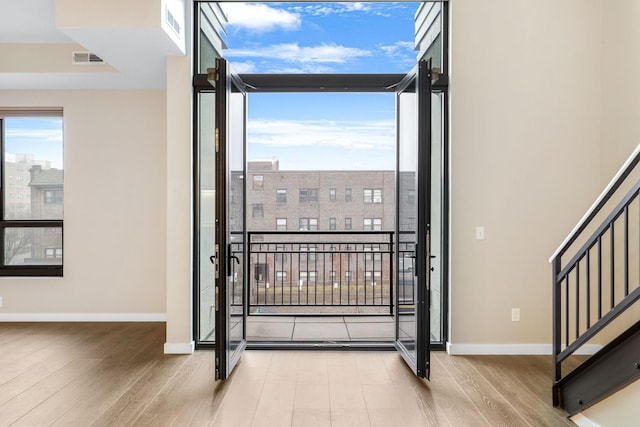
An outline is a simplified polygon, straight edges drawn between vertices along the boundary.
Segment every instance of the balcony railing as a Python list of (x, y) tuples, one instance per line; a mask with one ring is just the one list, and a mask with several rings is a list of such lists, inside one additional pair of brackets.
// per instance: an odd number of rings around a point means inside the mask
[[(394, 294), (393, 232), (384, 231), (356, 232), (331, 231), (327, 232), (299, 232), (261, 231), (248, 233), (249, 279), (248, 296), (250, 314), (281, 313), (337, 314), (351, 313), (356, 314), (384, 313), (392, 314)], [(413, 281), (413, 258), (408, 254), (400, 269)], [(411, 286), (402, 286), (399, 291), (404, 300), (412, 298)]]

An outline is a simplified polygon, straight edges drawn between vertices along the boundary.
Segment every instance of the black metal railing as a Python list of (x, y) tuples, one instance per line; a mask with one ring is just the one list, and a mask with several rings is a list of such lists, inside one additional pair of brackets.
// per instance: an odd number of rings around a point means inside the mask
[[(354, 307), (383, 308), (382, 312), (393, 313), (393, 232), (383, 231), (360, 232), (318, 231), (285, 232), (281, 231), (248, 232), (249, 281), (248, 292), (249, 313), (262, 314), (266, 312), (278, 312), (277, 307), (306, 307), (305, 312), (324, 314), (341, 312), (338, 310), (326, 311), (330, 307)], [(319, 307), (324, 309), (309, 312), (309, 307)]]
[[(640, 180), (632, 187), (607, 215), (603, 210), (608, 203), (613, 204), (612, 198), (620, 188), (640, 160), (640, 150), (637, 149), (607, 188), (592, 208), (551, 258), (553, 282), (553, 366), (554, 387), (553, 396), (555, 407), (560, 404), (557, 386), (563, 377), (562, 363), (591, 340), (614, 320), (640, 300)], [(592, 221), (606, 215), (590, 237), (583, 236)], [(572, 255), (568, 262), (564, 263), (561, 258), (566, 255)], [(569, 252), (572, 245), (580, 247)]]

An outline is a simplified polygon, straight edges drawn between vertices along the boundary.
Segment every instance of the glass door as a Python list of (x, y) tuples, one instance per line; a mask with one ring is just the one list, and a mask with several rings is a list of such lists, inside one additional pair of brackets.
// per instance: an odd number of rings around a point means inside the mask
[(246, 281), (246, 260), (245, 181), (246, 127), (247, 96), (242, 82), (237, 75), (233, 74), (227, 61), (219, 57), (216, 61), (215, 83), (216, 87), (216, 139), (215, 143), (216, 157), (216, 217), (215, 222), (216, 234), (215, 254), (212, 259), (215, 265), (216, 323), (216, 379), (225, 379), (229, 376), (246, 346), (246, 320), (247, 312), (245, 279)]
[(430, 250), (431, 214), (431, 71), (428, 62), (421, 61), (402, 81), (398, 87), (396, 98), (397, 118), (397, 198), (396, 281), (397, 285), (395, 311), (396, 333), (396, 348), (418, 377), (429, 378), (430, 360), (429, 347), (430, 341), (430, 289), (431, 255)]

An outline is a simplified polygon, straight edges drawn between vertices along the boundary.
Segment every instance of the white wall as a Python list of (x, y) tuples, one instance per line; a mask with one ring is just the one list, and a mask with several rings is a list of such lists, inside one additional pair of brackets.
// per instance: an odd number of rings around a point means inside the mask
[[(450, 2), (451, 38), (450, 102), (451, 186), (451, 343), (463, 352), (500, 352), (506, 349), (496, 344), (525, 344), (517, 352), (549, 352), (551, 339), (551, 269), (547, 260), (599, 193), (601, 90), (600, 47), (602, 39), (601, 0), (533, 1), (494, 0), (457, 0)], [(475, 226), (486, 227), (486, 241), (475, 240)], [(511, 308), (521, 308), (521, 322), (511, 322)]]
[(104, 318), (163, 319), (165, 314), (166, 278), (166, 95), (164, 90), (117, 91), (0, 91), (0, 107), (60, 106), (64, 108), (64, 167), (65, 171), (64, 230), (64, 277), (29, 279), (0, 278), (0, 294), (3, 298), (0, 319), (14, 319), (26, 314), (26, 318), (71, 318), (75, 316), (55, 314), (70, 313), (81, 319)]

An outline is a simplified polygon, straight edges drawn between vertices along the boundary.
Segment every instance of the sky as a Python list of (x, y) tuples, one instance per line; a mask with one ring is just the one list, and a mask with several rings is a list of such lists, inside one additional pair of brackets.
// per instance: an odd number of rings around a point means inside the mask
[[(223, 3), (222, 7), (228, 17), (226, 57), (237, 73), (407, 73), (415, 66), (416, 54), (413, 48), (414, 30), (413, 18), (420, 3)], [(364, 170), (395, 169), (395, 99), (393, 94), (385, 93), (257, 94), (252, 92), (248, 97), (248, 160), (279, 159), (281, 169), (294, 170)]]
[(63, 169), (63, 129), (62, 118), (4, 118), (5, 146), (5, 151), (7, 154), (7, 160), (11, 160), (11, 155), (20, 154), (34, 154), (34, 160), (47, 160), (51, 161), (51, 167), (59, 169)]

